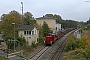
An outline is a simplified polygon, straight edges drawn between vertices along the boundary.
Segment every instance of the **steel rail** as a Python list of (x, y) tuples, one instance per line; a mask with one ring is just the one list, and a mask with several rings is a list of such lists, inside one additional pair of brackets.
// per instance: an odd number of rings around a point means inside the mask
[(53, 60), (54, 57), (57, 53), (59, 50), (62, 54), (62, 52), (64, 48), (63, 49), (61, 48), (66, 41), (66, 38), (60, 45), (55, 52), (50, 58), (50, 60)]
[(36, 53), (27, 60), (36, 60), (46, 52), (44, 51), (47, 51), (49, 47), (50, 46), (45, 46)]

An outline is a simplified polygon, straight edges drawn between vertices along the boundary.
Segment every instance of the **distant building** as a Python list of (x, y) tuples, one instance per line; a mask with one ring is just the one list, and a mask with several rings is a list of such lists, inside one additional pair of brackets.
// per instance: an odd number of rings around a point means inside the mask
[(19, 37), (24, 37), (26, 41), (27, 43), (28, 41), (28, 45), (31, 46), (32, 42), (38, 43), (39, 35), (39, 31), (37, 27), (30, 25), (22, 25), (18, 27), (18, 33)]
[(59, 25), (60, 24), (56, 24), (56, 20), (50, 17), (44, 16), (42, 17), (36, 18), (36, 23), (37, 23), (42, 26), (44, 22), (46, 22), (51, 30), (52, 30), (54, 34), (57, 28), (58, 30), (59, 28), (60, 27), (60, 29), (61, 29), (60, 25), (61, 26), (61, 24)]
[(61, 31), (61, 24), (58, 24), (57, 22), (56, 27), (56, 31)]

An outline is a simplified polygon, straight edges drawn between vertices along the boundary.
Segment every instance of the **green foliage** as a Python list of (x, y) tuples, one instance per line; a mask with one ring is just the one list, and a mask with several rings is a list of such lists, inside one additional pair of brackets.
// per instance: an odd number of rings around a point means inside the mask
[(45, 37), (41, 36), (39, 40), (39, 43), (44, 43)]
[(24, 37), (23, 38), (19, 37), (16, 39), (19, 41), (21, 46), (25, 46), (26, 45), (26, 41)]
[(43, 30), (44, 29), (40, 28), (39, 33), (39, 42), (42, 43), (43, 43), (45, 39), (44, 40), (44, 35)]
[(89, 30), (90, 32), (90, 17), (88, 21), (84, 23), (83, 28), (85, 30)]
[(56, 22), (62, 24), (62, 28), (76, 28), (78, 24), (78, 22), (73, 20), (64, 20), (61, 18), (62, 17), (56, 14), (52, 15), (54, 14), (46, 14), (45, 16), (51, 17), (52, 18), (56, 20)]
[(46, 14), (45, 16), (51, 17), (51, 18), (55, 19), (57, 23), (61, 23), (62, 19), (61, 16), (60, 16), (56, 14), (52, 15), (54, 14)]
[(71, 35), (67, 40), (66, 50), (69, 51), (70, 50), (74, 50), (79, 48), (86, 49), (89, 45), (89, 41), (86, 35), (83, 35), (81, 40), (78, 40), (75, 36)]
[(44, 16), (47, 16), (53, 18), (54, 18), (53, 14), (47, 14)]
[(13, 38), (14, 30), (14, 25), (11, 23), (15, 23), (15, 28), (17, 28), (21, 22), (21, 17), (20, 19), (21, 15), (16, 11), (14, 10), (12, 11), (8, 14), (3, 14), (1, 17), (2, 22), (0, 26), (2, 28), (0, 28), (2, 33), (4, 34), (3, 37), (3, 38), (7, 40), (8, 39), (9, 39)]
[[(15, 48), (19, 48), (18, 47), (18, 44), (20, 42), (20, 49), (22, 46), (26, 46), (26, 42), (25, 38), (18, 37), (17, 40), (19, 40), (15, 42)], [(10, 40), (12, 41), (9, 41), (7, 42), (8, 46), (8, 48), (13, 50), (14, 48), (14, 41)], [(16, 50), (17, 50), (18, 49), (16, 49)], [(18, 42), (18, 41), (19, 41), (19, 42)]]
[(23, 18), (23, 24), (26, 25), (33, 25), (35, 22), (35, 20), (33, 16), (30, 12), (26, 12), (25, 14), (24, 12), (24, 18), (23, 16), (24, 20)]
[(90, 24), (90, 17), (89, 20), (85, 23)]
[(43, 31), (43, 28), (39, 25), (36, 23), (35, 25), (39, 30), (39, 43), (43, 43), (45, 39)]
[(83, 49), (79, 49), (77, 50), (67, 51), (69, 52), (65, 53), (64, 60), (86, 60), (84, 57), (83, 53)]
[[(75, 37), (72, 35), (70, 36), (69, 36), (68, 40), (67, 38), (66, 50), (67, 51), (72, 53), (69, 54), (72, 59), (72, 60), (75, 59), (81, 59), (82, 60), (82, 59), (86, 60), (90, 60), (90, 41), (88, 39), (87, 35), (83, 35), (81, 40), (79, 40)], [(83, 59), (83, 57), (84, 57), (84, 58)]]
[(45, 23), (47, 22), (44, 22), (42, 27), (43, 29), (44, 36), (48, 35), (49, 32), (50, 34), (50, 30), (47, 24)]
[(31, 48), (32, 46), (33, 48), (37, 47), (37, 44), (34, 43), (36, 42), (32, 42)]
[(86, 60), (90, 60), (90, 47), (89, 47), (83, 52), (84, 54), (85, 59), (86, 57)]
[[(86, 49), (78, 49), (70, 51), (66, 53), (68, 57), (67, 58), (69, 60), (74, 60), (74, 59), (79, 60), (77, 59), (82, 60), (90, 60), (90, 47)], [(69, 55), (70, 56), (68, 56), (68, 55)], [(71, 59), (71, 58), (72, 58), (72, 59)]]
[(10, 59), (3, 57), (0, 56), (0, 60), (10, 60)]
[(79, 44), (77, 44), (81, 41), (79, 40), (77, 40), (75, 36), (71, 35), (67, 40), (66, 50), (69, 51), (70, 50), (74, 50), (74, 49), (79, 47)]
[(54, 14), (54, 19), (55, 19), (57, 23), (61, 23), (62, 19), (61, 16)]
[[(11, 23), (15, 23), (15, 30), (16, 30), (17, 27), (21, 24), (30, 25), (34, 25), (35, 21), (34, 17), (32, 17), (33, 15), (29, 12), (24, 13), (23, 20), (22, 22), (21, 18), (21, 14), (14, 10), (10, 12), (8, 13), (10, 14), (3, 14), (1, 17), (2, 23), (0, 25), (0, 31), (4, 34), (3, 37), (5, 40), (9, 39), (13, 39), (14, 35), (14, 25)], [(15, 31), (15, 35), (16, 36), (17, 35)], [(9, 33), (8, 34), (8, 32), (9, 32)]]
[(61, 23), (63, 26), (63, 28), (76, 28), (78, 24), (78, 22), (77, 21), (69, 20), (62, 20)]
[(85, 30), (90, 30), (90, 24), (88, 24), (85, 26)]
[(1, 31), (0, 29), (0, 33), (1, 35)]

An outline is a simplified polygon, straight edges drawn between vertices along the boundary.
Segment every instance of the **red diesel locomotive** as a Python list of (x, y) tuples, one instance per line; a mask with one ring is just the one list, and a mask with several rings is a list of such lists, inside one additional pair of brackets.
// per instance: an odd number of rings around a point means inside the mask
[(57, 40), (63, 36), (67, 33), (73, 30), (74, 29), (66, 29), (68, 30), (59, 31), (55, 34), (49, 33), (45, 38), (45, 42), (44, 40), (45, 45), (51, 45)]
[(46, 46), (48, 44), (52, 45), (50, 44), (54, 43), (57, 39), (56, 34), (52, 34), (51, 33), (47, 36), (46, 37), (45, 42)]

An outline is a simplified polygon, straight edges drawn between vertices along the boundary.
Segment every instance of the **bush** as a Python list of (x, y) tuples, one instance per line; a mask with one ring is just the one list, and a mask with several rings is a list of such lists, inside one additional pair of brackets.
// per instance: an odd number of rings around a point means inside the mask
[[(66, 51), (71, 52), (70, 54), (67, 55), (68, 56), (69, 55), (70, 56), (70, 58), (72, 58), (72, 60), (75, 60), (75, 59), (78, 60), (79, 59), (79, 60), (90, 60), (90, 40), (89, 41), (87, 35), (84, 35), (82, 36), (81, 40), (79, 40), (74, 36), (73, 35), (69, 36), (69, 38), (67, 39), (67, 44), (66, 44)], [(71, 60), (71, 59), (68, 59), (68, 60)], [(68, 58), (69, 58), (69, 57)]]
[(36, 42), (32, 42), (31, 48), (32, 46), (33, 48), (37, 47), (37, 44), (34, 43)]
[(79, 47), (79, 44), (80, 40), (76, 40), (78, 39), (74, 36), (73, 35), (69, 36), (69, 38), (67, 40), (66, 49), (67, 51), (72, 50), (76, 50), (74, 49)]
[(21, 47), (22, 46), (26, 45), (26, 42), (25, 38), (18, 37), (17, 39), (20, 43)]
[(78, 39), (74, 36), (73, 35), (69, 36), (69, 38), (67, 40), (66, 49), (67, 51), (72, 50), (74, 50), (78, 48), (81, 49), (81, 48), (85, 49), (90, 46), (90, 43), (88, 42), (90, 42), (87, 37), (87, 35), (83, 35), (81, 40)]
[(44, 43), (45, 37), (40, 37), (39, 39), (39, 43)]
[(84, 53), (84, 58), (85, 56), (86, 60), (90, 60), (90, 47), (86, 49)]

